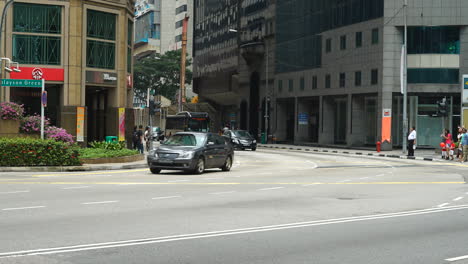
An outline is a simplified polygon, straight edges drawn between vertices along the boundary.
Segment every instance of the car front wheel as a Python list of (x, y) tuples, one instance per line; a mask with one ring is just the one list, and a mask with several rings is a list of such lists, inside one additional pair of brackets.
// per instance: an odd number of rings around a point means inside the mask
[(221, 167), (222, 171), (230, 171), (232, 167), (232, 157), (230, 156), (229, 155), (226, 159), (226, 160), (223, 166)]
[(199, 158), (199, 161), (198, 159), (197, 164), (193, 172), (196, 174), (202, 174), (204, 172), (205, 168), (205, 162), (203, 158)]

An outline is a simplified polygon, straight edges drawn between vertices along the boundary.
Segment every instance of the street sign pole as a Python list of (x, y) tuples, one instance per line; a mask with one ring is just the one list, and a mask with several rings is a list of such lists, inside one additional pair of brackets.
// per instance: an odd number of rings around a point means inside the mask
[[(41, 138), (43, 141), (44, 137), (44, 119), (45, 113), (44, 105), (41, 101)], [(41, 98), (44, 93), (45, 89), (45, 81), (46, 80), (42, 79), (41, 94)], [(42, 98), (41, 99), (42, 101)]]

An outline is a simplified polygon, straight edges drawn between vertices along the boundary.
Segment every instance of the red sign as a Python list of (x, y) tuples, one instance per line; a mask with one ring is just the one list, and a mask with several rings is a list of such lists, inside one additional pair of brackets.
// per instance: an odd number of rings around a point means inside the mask
[(64, 81), (64, 69), (56, 68), (47, 68), (25, 67), (20, 67), (21, 72), (11, 72), (10, 74), (10, 78), (13, 79), (34, 79), (38, 78), (40, 79), (44, 79), (47, 81)]

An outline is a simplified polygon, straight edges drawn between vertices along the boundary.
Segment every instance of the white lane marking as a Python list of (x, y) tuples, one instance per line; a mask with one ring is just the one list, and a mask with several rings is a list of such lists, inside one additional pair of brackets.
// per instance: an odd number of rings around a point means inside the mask
[(9, 208), (1, 209), (4, 211), (19, 210), (32, 209), (45, 208), (45, 206), (33, 206), (29, 207), (23, 207), (13, 208)]
[(76, 186), (74, 187), (69, 187), (61, 188), (65, 190), (73, 189), (77, 189), (90, 188), (90, 186)]
[(363, 178), (358, 178), (361, 179), (369, 179), (371, 177), (361, 177)]
[(448, 203), (444, 203), (439, 205), (436, 207), (442, 208), (440, 207), (444, 207), (450, 204)]
[(203, 178), (203, 180), (213, 180), (220, 179), (222, 178)]
[(188, 182), (190, 180), (175, 180), (171, 181), (168, 181), (168, 183), (184, 182)]
[(314, 183), (312, 184), (307, 184), (301, 185), (304, 187), (311, 186), (320, 185), (320, 183)]
[(215, 195), (219, 195), (228, 194), (235, 193), (235, 191), (227, 191), (225, 192), (219, 192), (211, 193), (209, 194)]
[(270, 172), (265, 172), (261, 173), (256, 174), (258, 175), (271, 175), (274, 173)]
[(308, 160), (305, 161), (305, 162), (313, 165), (310, 167), (313, 169), (316, 169), (318, 166), (318, 164), (312, 161)]
[(378, 174), (380, 175), (376, 175), (376, 177), (386, 176), (384, 175), (386, 174)]
[(27, 193), (31, 191), (28, 190), (23, 190), (19, 191), (14, 191), (4, 192), (0, 192), (0, 194), (10, 194), (23, 193)]
[(154, 200), (167, 199), (176, 198), (180, 198), (183, 196), (167, 196), (163, 197), (157, 197), (151, 198)]
[(273, 190), (282, 189), (286, 187), (272, 187), (270, 188), (266, 188), (258, 189), (258, 191), (262, 191)]
[(28, 250), (8, 252), (4, 252), (0, 253), (0, 258), (18, 257), (38, 255), (46, 255), (71, 252), (85, 251), (110, 248), (115, 248), (149, 244), (153, 244), (177, 241), (198, 239), (203, 238), (228, 236), (242, 234), (255, 233), (282, 230), (337, 224), (386, 219), (440, 213), (452, 211), (464, 210), (468, 210), (468, 204), (443, 208), (434, 208), (411, 211), (406, 211), (395, 213), (372, 215), (321, 220), (274, 225), (238, 229), (214, 231), (199, 233), (185, 234), (150, 238), (99, 243), (89, 244), (84, 244), (72, 246), (49, 248)]
[(97, 202), (89, 202), (83, 203), (81, 204), (86, 205), (101, 204), (116, 203), (120, 201), (99, 201)]
[(464, 198), (465, 197), (460, 197), (453, 199), (453, 201), (458, 201)]
[(457, 257), (446, 259), (446, 261), (453, 262), (461, 260), (468, 259), (468, 255), (463, 256)]

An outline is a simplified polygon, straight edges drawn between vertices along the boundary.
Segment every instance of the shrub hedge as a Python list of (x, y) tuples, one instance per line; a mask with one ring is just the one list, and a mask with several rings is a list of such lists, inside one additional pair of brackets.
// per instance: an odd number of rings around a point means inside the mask
[(77, 166), (82, 164), (79, 158), (79, 146), (53, 140), (44, 140), (28, 138), (0, 138), (0, 166)]

